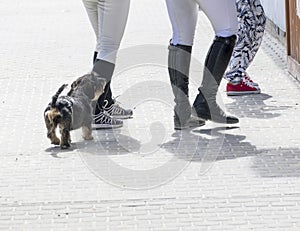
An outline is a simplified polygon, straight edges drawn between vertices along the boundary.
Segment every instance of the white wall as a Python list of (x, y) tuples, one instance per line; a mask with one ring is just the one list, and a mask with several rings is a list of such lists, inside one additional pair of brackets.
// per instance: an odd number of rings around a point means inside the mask
[(265, 10), (267, 17), (272, 21), (281, 29), (284, 31), (286, 31), (285, 16), (285, 0), (261, 0), (261, 2)]

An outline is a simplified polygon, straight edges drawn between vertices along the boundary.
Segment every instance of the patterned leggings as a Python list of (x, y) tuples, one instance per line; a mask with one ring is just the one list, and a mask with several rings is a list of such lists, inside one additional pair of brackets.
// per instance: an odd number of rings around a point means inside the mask
[(228, 68), (228, 70), (225, 75), (225, 78), (229, 81), (235, 84), (241, 82), (243, 75), (253, 60), (261, 44), (265, 28), (266, 18), (263, 7), (262, 6), (260, 0), (236, 0), (236, 6), (238, 14), (238, 19), (239, 23), (238, 30), (238, 37)]

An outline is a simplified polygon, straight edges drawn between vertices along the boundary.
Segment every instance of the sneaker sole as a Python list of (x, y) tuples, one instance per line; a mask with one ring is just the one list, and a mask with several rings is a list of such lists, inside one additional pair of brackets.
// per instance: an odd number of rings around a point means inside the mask
[(132, 115), (121, 116), (119, 115), (112, 115), (111, 117), (115, 119), (128, 119), (132, 118)]
[(235, 96), (244, 95), (255, 94), (259, 94), (262, 92), (259, 90), (255, 91), (245, 91), (239, 92), (229, 91), (227, 92), (227, 96)]
[(108, 125), (98, 124), (100, 125), (96, 124), (92, 124), (92, 129), (94, 130), (109, 129), (114, 129), (123, 127), (123, 124), (113, 125)]

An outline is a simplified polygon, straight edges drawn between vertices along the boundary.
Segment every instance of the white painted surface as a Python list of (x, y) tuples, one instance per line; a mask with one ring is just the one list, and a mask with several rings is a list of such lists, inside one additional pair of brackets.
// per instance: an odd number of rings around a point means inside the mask
[[(261, 0), (262, 3), (266, 13), (267, 17), (272, 21), (281, 29), (286, 32), (285, 8), (285, 1), (283, 0)], [(298, 0), (297, 0), (299, 4), (300, 2), (299, 0)]]

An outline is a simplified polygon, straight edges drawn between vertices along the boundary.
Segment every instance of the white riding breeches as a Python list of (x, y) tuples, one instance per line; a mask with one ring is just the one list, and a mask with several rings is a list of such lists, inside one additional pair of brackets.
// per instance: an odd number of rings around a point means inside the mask
[(124, 32), (127, 21), (129, 10), (130, 4), (130, 0), (83, 0), (84, 5), (96, 36), (96, 50), (98, 54), (97, 58), (113, 63), (115, 63), (116, 59), (116, 55), (120, 45)]
[(222, 37), (228, 37), (236, 34), (238, 26), (236, 6), (235, 5), (235, 0), (166, 0), (167, 7), (172, 26), (173, 31), (172, 42), (175, 45), (179, 44), (184, 45), (192, 46), (194, 38), (196, 25), (198, 17), (198, 13), (199, 7), (206, 15), (210, 21), (214, 30), (216, 35)]

